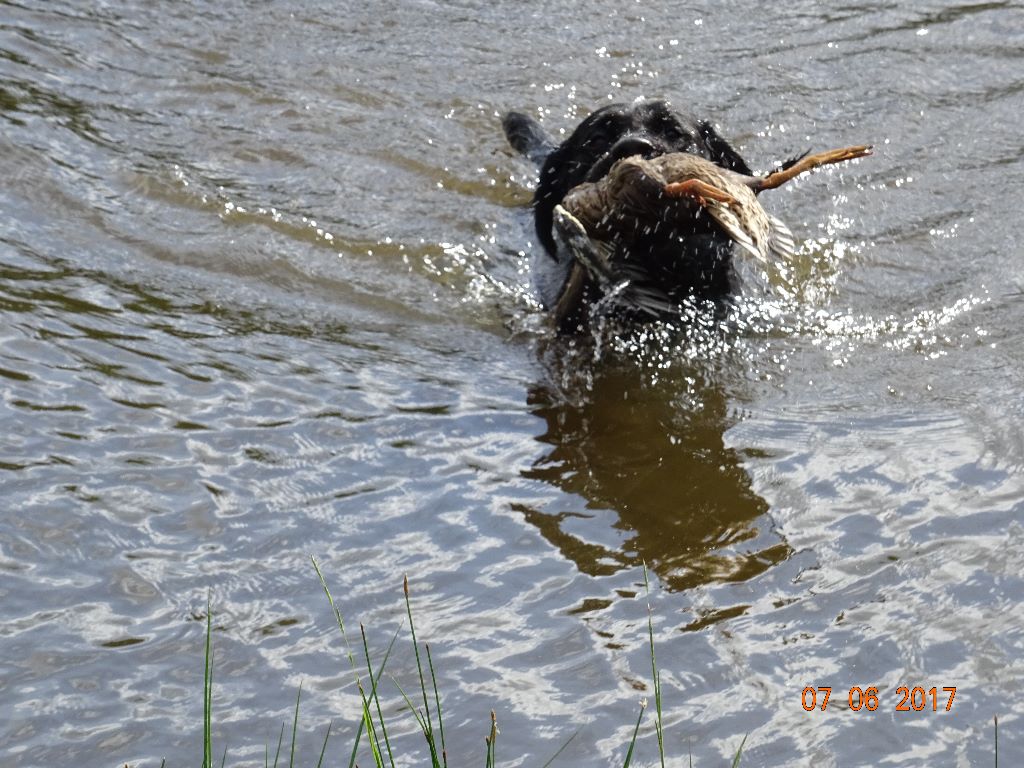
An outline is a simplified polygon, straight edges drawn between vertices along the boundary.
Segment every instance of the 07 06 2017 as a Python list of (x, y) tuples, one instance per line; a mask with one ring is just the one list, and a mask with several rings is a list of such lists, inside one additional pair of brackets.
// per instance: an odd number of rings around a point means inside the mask
[[(911, 686), (900, 686), (895, 689), (894, 712), (951, 711), (957, 690), (955, 686), (936, 687)], [(843, 707), (842, 698), (832, 699), (832, 686), (806, 686), (801, 693), (801, 704), (804, 710), (810, 712), (815, 710), (826, 711), (829, 705)], [(855, 686), (848, 689), (846, 700), (846, 708), (855, 711), (867, 710), (872, 712), (878, 710), (882, 703), (877, 685), (865, 688)]]

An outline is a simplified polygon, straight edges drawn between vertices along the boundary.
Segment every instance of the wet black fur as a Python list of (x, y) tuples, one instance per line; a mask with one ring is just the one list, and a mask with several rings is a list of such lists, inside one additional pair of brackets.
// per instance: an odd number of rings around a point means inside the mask
[[(553, 231), (553, 210), (570, 190), (581, 183), (601, 179), (618, 159), (637, 154), (650, 158), (673, 152), (686, 152), (702, 156), (723, 167), (748, 175), (752, 172), (744, 160), (708, 121), (695, 119), (671, 108), (665, 100), (643, 100), (628, 104), (613, 104), (599, 109), (584, 119), (564, 142), (557, 144), (535, 119), (512, 111), (502, 121), (510, 145), (540, 165), (540, 176), (533, 203), (537, 236), (551, 258), (550, 268), (561, 271)], [(673, 301), (693, 294), (708, 298), (722, 298), (734, 290), (731, 240), (704, 216), (693, 221), (652, 233), (641, 249), (623, 255), (630, 266)]]

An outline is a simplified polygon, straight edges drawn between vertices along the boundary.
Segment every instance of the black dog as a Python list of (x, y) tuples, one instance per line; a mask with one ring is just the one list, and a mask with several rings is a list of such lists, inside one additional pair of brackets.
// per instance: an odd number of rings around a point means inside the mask
[[(667, 102), (640, 100), (632, 104), (612, 104), (589, 115), (562, 144), (558, 145), (534, 118), (512, 111), (503, 118), (503, 128), (511, 146), (541, 166), (540, 176), (533, 203), (537, 234), (549, 257), (535, 261), (536, 285), (545, 306), (555, 312), (556, 323), (562, 331), (580, 329), (590, 303), (601, 296), (594, 286), (575, 287), (572, 302), (565, 302), (573, 258), (558, 246), (554, 230), (554, 210), (570, 190), (584, 182), (594, 182), (605, 176), (617, 160), (638, 154), (648, 159), (670, 153), (684, 152), (699, 155), (724, 168), (748, 175), (752, 173), (744, 160), (708, 121), (691, 118), (671, 109)], [(627, 256), (633, 268), (662, 293), (667, 305), (692, 296), (719, 300), (735, 290), (731, 256), (732, 240), (705, 215), (669, 232), (652, 232), (641, 250)]]

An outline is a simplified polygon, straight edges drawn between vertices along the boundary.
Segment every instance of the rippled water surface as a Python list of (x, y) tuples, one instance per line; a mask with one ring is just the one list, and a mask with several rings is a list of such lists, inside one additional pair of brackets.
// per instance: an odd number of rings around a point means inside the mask
[[(607, 2), (534, 6), (512, 3), (46, 3), (0, 4), (0, 420), (0, 690), (0, 764), (25, 766), (196, 765), (201, 758), (203, 639), (208, 595), (215, 611), (214, 742), (232, 765), (262, 765), (303, 684), (299, 759), (312, 766), (331, 719), (330, 764), (346, 764), (359, 710), (342, 643), (308, 556), (316, 555), (351, 630), (363, 622), (378, 658), (403, 622), (402, 574), (410, 574), (420, 637), (430, 641), (445, 703), (447, 748), (453, 765), (482, 764), (491, 707), (498, 711), (500, 764), (541, 765), (575, 734), (555, 765), (621, 765), (640, 699), (652, 695), (642, 563), (648, 564), (668, 754), (702, 767), (726, 764), (745, 735), (744, 766), (992, 765), (994, 714), (1006, 766), (1024, 764), (1024, 373), (1024, 253), (1019, 236), (1024, 185), (1024, 7), (1017, 3), (708, 4)], [(801, 241), (795, 297), (749, 296), (724, 319), (693, 306), (671, 325), (601, 330), (574, 342), (553, 338), (530, 292), (532, 166), (505, 146), (498, 119), (507, 108), (531, 111), (558, 133), (603, 103), (657, 95), (714, 120), (758, 169), (800, 151), (874, 142), (875, 157), (817, 173), (765, 197)], [(407, 765), (423, 762), (422, 737), (388, 680), (384, 707)], [(952, 711), (895, 712), (900, 685), (958, 688)], [(404, 629), (388, 667), (404, 686), (414, 686), (415, 668)], [(805, 686), (832, 686), (829, 710), (806, 713), (800, 699)], [(849, 711), (848, 690), (878, 686), (879, 709)], [(634, 760), (658, 761), (649, 711)]]

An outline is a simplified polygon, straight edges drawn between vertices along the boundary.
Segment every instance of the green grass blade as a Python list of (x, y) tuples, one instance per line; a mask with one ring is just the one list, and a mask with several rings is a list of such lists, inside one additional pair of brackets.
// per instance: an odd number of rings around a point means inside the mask
[(650, 590), (646, 562), (643, 566), (644, 585), (647, 598), (649, 641), (652, 673), (656, 710), (656, 718), (655, 725), (658, 742), (661, 767), (665, 768), (665, 761), (663, 731), (662, 704), (660, 676), (657, 666), (655, 652), (653, 627), (652, 610), (650, 604)]
[[(346, 647), (346, 654), (351, 668), (356, 676), (356, 682), (365, 705), (365, 694), (362, 688), (358, 672), (358, 668), (345, 627), (342, 615), (335, 602), (323, 574), (315, 557), (311, 556), (311, 561), (332, 610)], [(349, 760), (348, 768), (354, 768), (362, 736), (366, 726), (366, 719), (361, 716)], [(375, 677), (371, 674), (371, 684), (375, 689), (397, 639), (398, 631), (397, 629)]]
[(374, 702), (381, 731), (391, 766), (394, 768), (394, 760), (379, 699), (377, 681), (373, 674), (373, 670), (371, 665), (367, 639), (364, 625), (360, 624), (360, 630), (363, 644), (364, 654), (366, 661), (368, 674), (371, 681), (371, 692), (370, 699)]
[(227, 746), (225, 744), (225, 747), (222, 756), (221, 765), (220, 763), (221, 768), (224, 768), (226, 761)]
[[(310, 556), (312, 564), (327, 598), (346, 647), (346, 654), (352, 669), (356, 671), (356, 664), (347, 635), (341, 613), (335, 603), (315, 556)], [(354, 768), (365, 724), (364, 719), (360, 718), (359, 724), (352, 748), (348, 768)], [(359, 679), (357, 673), (356, 681), (358, 685)]]
[(446, 749), (441, 705), (434, 667), (432, 661), (429, 644), (425, 643), (425, 647), (432, 684), (437, 715), (439, 732), (441, 741), (441, 752), (444, 768), (447, 768)]
[(297, 725), (299, 714), (299, 708), (301, 696), (302, 682), (300, 682), (297, 695), (293, 720), (293, 727), (291, 740), (289, 764), (289, 768), (294, 768), (295, 764), (295, 758), (297, 734)]
[(496, 723), (496, 715), (494, 710), (491, 710), (491, 726), (489, 740), (489, 763), (492, 768), (496, 767), (496, 739), (499, 732)]
[(433, 734), (433, 722), (426, 689), (425, 682), (412, 615), (408, 580), (406, 575), (403, 580), (403, 586), (408, 617), (410, 625), (410, 631), (413, 643), (424, 709), (424, 717), (429, 727), (424, 731), (431, 754), (432, 766), (440, 768), (441, 764), (438, 758), (436, 746)]
[(738, 768), (741, 758), (743, 749), (747, 736), (744, 737), (734, 757), (732, 764), (731, 763), (732, 768)]
[(647, 704), (646, 699), (641, 702), (641, 703), (637, 721), (632, 736), (627, 752), (624, 763), (623, 768), (628, 768), (630, 764), (632, 757), (639, 729)]
[(359, 726), (356, 737), (354, 741), (348, 765), (348, 768), (355, 768), (355, 763), (359, 746), (364, 728), (363, 720), (360, 718)]
[(277, 768), (279, 758), (281, 750), (283, 743), (283, 737), (285, 725), (282, 723), (279, 735), (279, 738), (275, 755), (275, 759), (273, 764), (274, 768)]
[(432, 768), (439, 768), (439, 764), (434, 740), (431, 725), (417, 709), (415, 705), (407, 694), (395, 678), (391, 677), (392, 682), (396, 685), (407, 705), (410, 711), (416, 720), (424, 736), (430, 750)]
[(429, 724), (425, 722), (420, 712), (416, 709), (415, 705), (405, 691), (394, 677), (389, 676), (398, 689), (425, 736), (429, 733)]
[(209, 591), (208, 596), (204, 667), (204, 703), (203, 768), (212, 768), (212, 652), (211, 645), (212, 623), (212, 603)]
[(569, 738), (541, 768), (549, 768), (551, 765), (576, 737), (579, 733), (581, 729), (577, 729)]
[(403, 586), (407, 610), (407, 614), (410, 624), (410, 631), (413, 643), (424, 707), (424, 711), (428, 722), (432, 722), (425, 684), (425, 679), (423, 673), (415, 632), (414, 623), (412, 617), (408, 577), (404, 576)]
[(353, 672), (357, 670), (357, 665), (348, 638), (341, 613), (334, 601), (323, 575), (315, 558), (311, 555), (311, 560), (332, 610), (346, 646), (346, 654)]
[(373, 723), (368, 701), (361, 685), (359, 687), (362, 698), (362, 714), (363, 720), (368, 736), (368, 740), (374, 760), (375, 765), (379, 768), (383, 768), (383, 762), (379, 742)]
[(325, 737), (323, 745), (316, 768), (322, 768), (322, 766), (328, 742), (333, 724), (333, 719), (329, 724)]
[(994, 718), (994, 730), (995, 752), (995, 768), (998, 768), (998, 717), (997, 714)]
[(486, 744), (487, 754), (484, 764), (487, 768), (495, 768), (495, 712), (493, 709), (490, 713), (490, 733), (483, 737), (483, 743)]
[[(399, 629), (394, 634), (374, 679), (374, 684), (378, 685), (392, 651), (397, 640)], [(359, 724), (349, 760), (348, 768), (354, 768), (359, 745), (364, 729), (364, 720), (360, 718)]]
[(380, 665), (374, 678), (374, 684), (378, 686), (386, 664), (391, 654), (398, 637), (400, 626), (395, 632), (391, 640)]

